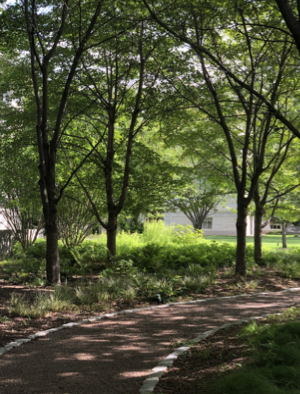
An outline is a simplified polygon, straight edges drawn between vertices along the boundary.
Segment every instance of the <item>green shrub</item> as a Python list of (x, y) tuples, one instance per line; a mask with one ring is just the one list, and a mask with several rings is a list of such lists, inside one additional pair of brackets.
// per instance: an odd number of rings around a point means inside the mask
[[(204, 239), (201, 232), (195, 231), (190, 227), (176, 226), (165, 226), (162, 221), (145, 222), (143, 234), (135, 233), (131, 234), (123, 231), (117, 234), (117, 254), (115, 259), (119, 268), (119, 262), (125, 261), (130, 262), (137, 269), (143, 272), (155, 273), (161, 276), (169, 275), (171, 269), (179, 275), (195, 276), (186, 272), (189, 266), (200, 267), (198, 276), (214, 274), (218, 268), (229, 268), (235, 266), (236, 248), (234, 244), (211, 241)], [(75, 275), (85, 275), (95, 269), (104, 269), (106, 257), (106, 234), (101, 234), (96, 241), (85, 240), (82, 244), (72, 248), (67, 248), (59, 243), (62, 276), (69, 279)], [(293, 248), (287, 251), (264, 251), (261, 265), (269, 267), (275, 267), (282, 270), (282, 277), (300, 278), (300, 249)], [(42, 267), (36, 268), (40, 265), (36, 260), (44, 261), (46, 247), (45, 240), (39, 240), (31, 246), (25, 254), (18, 245), (14, 245), (14, 257), (19, 259), (20, 265), (24, 265), (24, 274), (32, 272), (31, 278), (37, 281), (46, 276), (41, 271)], [(254, 261), (254, 249), (253, 245), (247, 245), (246, 252), (247, 273), (251, 273), (256, 265)], [(190, 283), (194, 282), (193, 289), (197, 288), (196, 282), (192, 279)]]
[(139, 219), (136, 221), (132, 219), (127, 220), (124, 216), (123, 216), (118, 219), (118, 231), (121, 232), (129, 232), (130, 234), (135, 233), (139, 233), (139, 234), (143, 233), (144, 229), (144, 224)]
[(214, 394), (230, 394), (236, 392), (247, 394), (273, 394), (271, 393), (286, 394), (299, 393), (300, 385), (300, 320), (283, 324), (270, 324), (262, 326), (258, 326), (255, 322), (252, 322), (240, 331), (240, 336), (245, 337), (254, 348), (253, 358), (254, 362), (225, 375), (223, 379), (219, 379), (217, 383), (213, 384), (210, 392)]

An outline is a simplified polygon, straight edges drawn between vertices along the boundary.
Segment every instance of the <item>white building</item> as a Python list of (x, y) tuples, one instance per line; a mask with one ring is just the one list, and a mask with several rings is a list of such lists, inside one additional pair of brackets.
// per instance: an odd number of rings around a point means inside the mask
[[(236, 227), (237, 209), (237, 205), (235, 201), (229, 200), (226, 205), (220, 204), (216, 207), (217, 211), (211, 214), (209, 213), (204, 221), (202, 229), (205, 235), (213, 235), (236, 236)], [(170, 212), (165, 213), (164, 220), (165, 225), (192, 225), (191, 221), (188, 219), (184, 213), (180, 211)], [(247, 236), (254, 235), (254, 217), (248, 215), (247, 220)], [(273, 230), (278, 230), (282, 226), (278, 225), (269, 224), (262, 229), (262, 233), (266, 233)]]

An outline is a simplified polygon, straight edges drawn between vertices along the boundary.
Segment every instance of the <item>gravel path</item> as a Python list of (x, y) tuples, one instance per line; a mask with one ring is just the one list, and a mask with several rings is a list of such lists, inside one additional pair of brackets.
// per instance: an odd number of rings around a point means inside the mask
[(208, 330), (223, 324), (245, 318), (278, 312), (291, 306), (300, 304), (300, 290), (287, 292), (273, 293), (206, 300), (199, 303), (171, 306), (112, 317), (95, 322), (57, 331), (22, 345), (0, 356), (0, 394), (36, 393), (41, 394), (137, 394), (145, 378), (158, 363), (174, 350), (170, 345), (178, 340), (191, 339)]

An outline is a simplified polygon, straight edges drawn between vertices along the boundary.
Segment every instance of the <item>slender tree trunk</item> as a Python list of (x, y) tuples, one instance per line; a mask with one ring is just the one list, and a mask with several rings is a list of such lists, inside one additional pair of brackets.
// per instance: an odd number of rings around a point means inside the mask
[(254, 255), (256, 264), (260, 265), (262, 261), (262, 220), (264, 212), (264, 210), (262, 204), (260, 204), (260, 202), (256, 200), (255, 203), (256, 206), (255, 211), (255, 216), (254, 237)]
[(107, 229), (106, 227), (107, 235), (107, 251), (108, 249), (107, 256), (107, 263), (111, 263), (113, 259), (116, 255), (116, 245), (117, 225), (117, 215), (114, 210), (113, 212), (109, 212), (108, 218)]
[(47, 283), (50, 285), (56, 284), (60, 284), (60, 265), (58, 245), (58, 238), (59, 238), (57, 222), (57, 201), (55, 181), (55, 164), (49, 166), (46, 178), (47, 182), (41, 178), (40, 183), (41, 194), (47, 192), (47, 198), (42, 197), (43, 205), (43, 210), (45, 223), (46, 237), (46, 265)]
[(55, 221), (46, 224), (46, 245), (47, 249), (46, 254), (46, 263), (47, 283), (52, 285), (53, 284), (60, 284), (60, 266), (58, 246), (58, 233), (57, 226)]
[(202, 226), (203, 222), (194, 222), (193, 225), (194, 229), (197, 230), (202, 230)]
[(287, 230), (286, 226), (286, 222), (284, 220), (282, 223), (282, 248), (287, 248), (286, 235), (286, 230)]
[(247, 216), (247, 206), (245, 202), (243, 197), (241, 198), (238, 197), (238, 211), (236, 227), (237, 229), (237, 239), (236, 262), (236, 275), (246, 276), (246, 238)]

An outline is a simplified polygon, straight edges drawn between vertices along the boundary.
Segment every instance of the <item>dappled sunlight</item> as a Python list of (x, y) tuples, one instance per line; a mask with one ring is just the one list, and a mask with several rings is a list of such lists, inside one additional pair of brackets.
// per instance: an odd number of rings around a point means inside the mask
[(149, 371), (127, 371), (119, 374), (119, 376), (120, 376), (124, 378), (143, 377), (145, 377), (145, 378), (149, 375)]
[(167, 319), (171, 321), (178, 320), (183, 320), (187, 318), (184, 316), (175, 316), (173, 317), (172, 317), (169, 319)]
[(75, 353), (73, 357), (78, 360), (81, 361), (94, 360), (95, 358), (95, 356), (94, 356), (89, 353)]
[[(3, 376), (1, 373), (1, 385), (4, 384), (2, 385), (11, 384), (19, 384), (23, 385), (26, 380), (27, 379), (15, 378), (15, 377), (12, 379), (8, 378), (8, 379), (3, 378)], [(1, 394), (3, 393), (3, 394), (5, 393), (1, 391)]]
[[(98, 343), (107, 343), (110, 341), (107, 339), (103, 338), (99, 338), (99, 336), (89, 336), (87, 339), (88, 342), (93, 343), (97, 342)], [(79, 341), (83, 339), (80, 337), (73, 337), (74, 342), (75, 341)]]
[(176, 330), (161, 330), (160, 332), (156, 333), (153, 334), (154, 338), (155, 336), (160, 337), (164, 335), (176, 335)]
[(62, 373), (58, 373), (58, 376), (64, 378), (74, 377), (78, 377), (78, 376), (82, 377), (82, 374), (78, 372), (66, 372)]
[(137, 352), (144, 351), (146, 347), (141, 344), (140, 346), (133, 345), (130, 345), (130, 343), (128, 343), (121, 346), (111, 348), (118, 351), (126, 351), (124, 352), (137, 351)]

